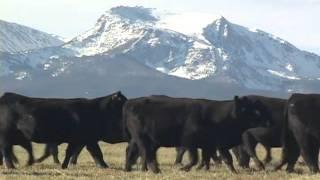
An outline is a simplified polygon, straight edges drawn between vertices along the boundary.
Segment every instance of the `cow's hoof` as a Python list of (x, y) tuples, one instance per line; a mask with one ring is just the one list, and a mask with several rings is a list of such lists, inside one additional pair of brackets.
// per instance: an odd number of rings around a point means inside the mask
[(257, 169), (258, 171), (265, 170), (265, 167), (263, 166), (257, 166)]
[(239, 166), (243, 169), (249, 169), (250, 167), (246, 165), (244, 166)]
[(310, 167), (309, 170), (310, 168), (310, 173), (313, 174), (315, 174), (319, 172), (319, 168), (317, 167)]
[(288, 168), (286, 170), (287, 173), (293, 173), (294, 171), (294, 169)]
[(230, 171), (234, 174), (238, 174), (239, 173), (235, 170)]
[(271, 168), (270, 171), (275, 172), (275, 171), (279, 171), (281, 168), (282, 167), (275, 166)]
[(288, 173), (293, 173), (294, 171), (294, 164), (288, 164), (286, 170)]
[(239, 174), (238, 173), (234, 167), (233, 166), (231, 167), (227, 167), (231, 172), (231, 173), (235, 174)]
[(98, 164), (96, 165), (98, 168), (102, 168), (102, 169), (110, 167), (106, 164)]
[(191, 167), (187, 166), (180, 168), (181, 171), (189, 172), (191, 169)]
[(130, 167), (125, 167), (124, 170), (126, 172), (131, 172), (132, 170), (132, 168)]
[(256, 161), (256, 166), (258, 170), (264, 170), (265, 168), (262, 162), (258, 161), (257, 163)]
[(157, 174), (161, 173), (160, 169), (154, 169), (151, 171), (155, 174)]
[(4, 164), (5, 168), (10, 169), (15, 169), (15, 167), (13, 163), (9, 161), (4, 161)]
[(141, 171), (145, 172), (149, 170), (148, 169), (146, 166), (142, 166), (141, 169)]
[(196, 169), (196, 170), (200, 170), (203, 169), (204, 165), (199, 165)]
[(270, 163), (272, 159), (271, 158), (269, 159), (270, 158), (266, 159), (262, 162), (265, 164), (269, 164)]
[(5, 165), (5, 168), (10, 169), (15, 169), (15, 166), (13, 165)]
[(62, 164), (61, 168), (63, 169), (67, 169), (68, 165), (66, 164)]
[(180, 162), (178, 163), (174, 163), (175, 166), (182, 166), (184, 165)]
[(33, 160), (29, 160), (27, 164), (27, 166), (32, 166), (35, 162)]

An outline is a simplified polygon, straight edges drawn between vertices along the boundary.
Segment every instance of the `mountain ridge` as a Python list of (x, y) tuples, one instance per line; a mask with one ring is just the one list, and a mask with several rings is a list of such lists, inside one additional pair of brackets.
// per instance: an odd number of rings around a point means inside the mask
[(23, 51), (27, 51), (33, 49), (37, 49), (45, 47), (56, 46), (61, 45), (63, 44), (62, 37), (60, 37), (56, 35), (49, 34), (26, 26), (15, 23), (0, 20), (0, 51), (5, 52), (15, 53)]

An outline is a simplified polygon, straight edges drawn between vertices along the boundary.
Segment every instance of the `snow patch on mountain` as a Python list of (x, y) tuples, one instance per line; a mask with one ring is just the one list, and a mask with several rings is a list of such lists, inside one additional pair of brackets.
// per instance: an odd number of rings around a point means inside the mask
[(270, 72), (270, 73), (275, 75), (281, 77), (293, 80), (298, 80), (301, 78), (293, 76), (289, 76), (282, 72), (275, 71), (270, 69), (266, 70), (269, 72)]

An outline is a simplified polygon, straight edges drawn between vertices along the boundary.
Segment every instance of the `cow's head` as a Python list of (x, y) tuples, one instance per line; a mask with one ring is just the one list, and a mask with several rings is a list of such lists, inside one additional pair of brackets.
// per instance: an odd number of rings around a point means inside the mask
[(122, 107), (123, 105), (127, 100), (127, 98), (123, 95), (121, 91), (117, 91), (116, 93), (112, 94), (111, 98), (111, 102), (114, 104)]
[(123, 142), (123, 133), (122, 112), (123, 106), (127, 99), (120, 91), (118, 91), (108, 96), (105, 100), (105, 104), (106, 122), (106, 128), (104, 131), (103, 139), (102, 140), (109, 143), (116, 143)]
[(248, 128), (261, 127), (269, 127), (271, 123), (270, 113), (266, 107), (261, 102), (256, 100), (252, 100), (247, 97), (246, 96), (242, 97), (235, 96), (234, 99), (235, 106), (234, 111), (234, 113), (237, 119), (241, 120), (241, 122), (245, 124), (242, 124)]
[(109, 117), (113, 117), (112, 118), (117, 120), (117, 121), (122, 118), (122, 109), (124, 104), (127, 100), (127, 99), (121, 92), (121, 90), (110, 95), (108, 100), (107, 101), (107, 108), (109, 112)]

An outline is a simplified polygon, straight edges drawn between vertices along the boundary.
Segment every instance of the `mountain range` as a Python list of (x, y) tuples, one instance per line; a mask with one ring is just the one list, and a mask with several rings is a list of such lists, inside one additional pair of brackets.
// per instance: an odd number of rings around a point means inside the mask
[[(207, 15), (199, 13), (175, 13), (137, 6), (133, 7), (119, 6), (110, 9), (103, 14), (92, 28), (77, 36), (67, 42), (63, 42), (54, 36), (14, 24), (15, 28), (10, 28), (12, 23), (1, 22), (1, 32), (6, 39), (0, 45), (0, 91), (14, 91), (29, 95), (48, 96), (84, 96), (92, 97), (102, 95), (112, 91), (121, 90), (132, 97), (153, 94), (164, 94), (176, 96), (207, 97), (219, 99), (229, 98), (236, 94), (246, 94), (250, 93), (282, 97), (291, 92), (317, 92), (320, 86), (320, 56), (299, 49), (285, 40), (258, 29), (249, 28), (232, 23), (224, 17), (219, 15)], [(21, 36), (24, 41), (17, 41)], [(33, 42), (29, 47), (27, 42)]]
[(0, 51), (5, 52), (15, 53), (28, 50), (61, 45), (63, 44), (63, 40), (58, 36), (39, 31), (38, 30), (21, 25), (0, 20)]

